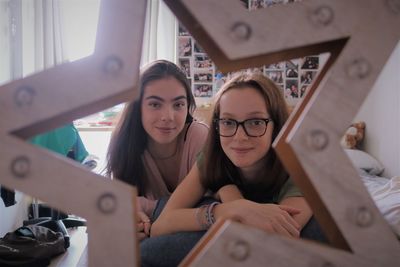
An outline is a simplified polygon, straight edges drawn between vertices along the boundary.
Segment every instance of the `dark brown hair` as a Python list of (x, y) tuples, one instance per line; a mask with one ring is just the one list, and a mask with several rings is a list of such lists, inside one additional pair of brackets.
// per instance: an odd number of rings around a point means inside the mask
[(141, 106), (145, 89), (149, 82), (170, 77), (174, 78), (180, 82), (186, 91), (188, 106), (188, 113), (186, 119), (186, 123), (191, 123), (193, 119), (192, 115), (195, 108), (195, 100), (185, 74), (178, 66), (171, 62), (164, 60), (157, 60), (145, 66), (140, 75), (138, 88), (140, 92), (138, 98), (126, 106), (118, 123), (112, 135), (111, 141), (108, 149), (107, 158), (106, 174), (120, 180), (137, 187), (139, 196), (145, 194), (146, 176), (142, 160), (142, 155), (147, 146), (148, 140), (148, 136), (143, 127), (141, 116)]
[[(246, 198), (251, 199), (253, 190), (251, 185), (245, 185), (241, 178), (239, 170), (224, 153), (220, 142), (220, 138), (216, 129), (216, 126), (212, 120), (210, 127), (209, 135), (204, 148), (204, 161), (200, 162), (199, 166), (201, 174), (201, 180), (204, 187), (210, 189), (215, 192), (224, 185), (229, 184), (236, 184), (245, 196)], [(288, 117), (288, 110), (280, 89), (269, 79), (262, 75), (263, 74), (240, 74), (234, 77), (223, 86), (216, 96), (213, 113), (213, 120), (220, 117), (220, 100), (222, 95), (230, 90), (240, 90), (244, 88), (253, 88), (262, 94), (266, 104), (267, 110), (273, 122), (274, 127), (272, 135), (272, 141), (275, 139)], [(272, 197), (279, 192), (288, 176), (275, 152), (271, 147), (265, 159), (265, 167), (269, 178), (263, 179), (263, 184), (254, 186), (254, 188), (262, 188), (264, 194)]]

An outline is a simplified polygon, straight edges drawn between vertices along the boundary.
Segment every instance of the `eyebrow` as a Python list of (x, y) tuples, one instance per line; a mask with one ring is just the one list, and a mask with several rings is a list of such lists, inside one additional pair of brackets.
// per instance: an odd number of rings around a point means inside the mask
[[(253, 112), (248, 113), (245, 115), (268, 115), (268, 114), (264, 112), (255, 111)], [(236, 114), (232, 114), (230, 113), (225, 112), (220, 114), (220, 115), (226, 116), (230, 116), (234, 117), (235, 115)]]
[[(145, 100), (153, 99), (158, 100), (162, 102), (166, 102), (164, 101), (166, 100), (158, 96), (151, 95), (151, 96), (146, 97)], [(183, 99), (187, 100), (185, 99), (187, 99), (186, 96), (182, 95), (180, 96), (178, 96), (172, 99), (171, 101), (175, 101)]]

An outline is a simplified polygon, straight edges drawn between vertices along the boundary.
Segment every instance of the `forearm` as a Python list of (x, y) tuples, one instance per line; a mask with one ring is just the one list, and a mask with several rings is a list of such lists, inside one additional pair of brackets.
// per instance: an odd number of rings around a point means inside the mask
[(226, 185), (219, 189), (217, 194), (221, 202), (228, 202), (240, 199), (243, 199), (243, 195), (242, 194), (236, 185), (232, 184), (228, 185)]
[(197, 231), (204, 230), (196, 217), (198, 217), (199, 208), (192, 208), (188, 209), (179, 209), (171, 210), (165, 213), (161, 214), (157, 220), (153, 224), (151, 230), (151, 236), (156, 236), (186, 231)]

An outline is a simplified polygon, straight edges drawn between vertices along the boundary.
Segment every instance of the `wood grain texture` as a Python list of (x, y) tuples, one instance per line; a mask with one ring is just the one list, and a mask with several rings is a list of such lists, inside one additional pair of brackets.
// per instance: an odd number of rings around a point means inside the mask
[(95, 53), (91, 56), (74, 62), (66, 63), (22, 79), (11, 82), (0, 87), (0, 144), (2, 151), (0, 158), (0, 183), (10, 188), (16, 189), (47, 202), (51, 206), (69, 213), (75, 214), (87, 219), (88, 233), (88, 255), (90, 266), (135, 266), (139, 264), (138, 244), (136, 238), (135, 197), (136, 189), (119, 181), (107, 179), (92, 173), (78, 164), (67, 159), (34, 146), (22, 140), (32, 136), (125, 101), (132, 100), (137, 94), (136, 86), (138, 79), (146, 6), (146, 0), (102, 0), (101, 5)]
[[(339, 143), (340, 138), (363, 102), (400, 38), (400, 12), (397, 1), (360, 1), (306, 1), (249, 12), (240, 6), (239, 2), (207, 0), (203, 1), (187, 0), (177, 1), (165, 0), (188, 30), (216, 63), (218, 68), (227, 71), (267, 64), (293, 58), (325, 52), (331, 52), (330, 59), (304, 100), (294, 111), (273, 146), (297, 185), (302, 189), (317, 218), (334, 247), (324, 248), (324, 254), (319, 246), (309, 246), (302, 241), (290, 242), (292, 259), (285, 256), (287, 248), (278, 237), (250, 242), (260, 260), (266, 255), (270, 255), (269, 266), (300, 266), (319, 265), (320, 260), (328, 262), (334, 266), (398, 266), (400, 262), (400, 244), (386, 222), (381, 215)], [(198, 257), (190, 255), (194, 266), (218, 266), (231, 263), (227, 258), (217, 259), (217, 255), (223, 255), (223, 248), (219, 246), (220, 239), (231, 238), (226, 230), (198, 251)], [(296, 261), (299, 250), (309, 261)], [(248, 264), (257, 266), (263, 262), (254, 259)], [(269, 253), (271, 247), (278, 249), (273, 257)], [(244, 237), (253, 230), (243, 227)], [(275, 262), (272, 258), (281, 259)]]

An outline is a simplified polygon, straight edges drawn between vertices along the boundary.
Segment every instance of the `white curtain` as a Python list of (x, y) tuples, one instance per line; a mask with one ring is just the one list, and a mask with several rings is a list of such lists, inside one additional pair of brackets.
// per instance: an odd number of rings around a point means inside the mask
[(61, 63), (67, 59), (67, 55), (64, 44), (63, 37), (63, 20), (60, 8), (60, 1), (48, 0), (36, 0), (32, 1), (22, 1), (22, 69), (23, 78), (24, 77), (32, 73), (40, 71)]
[(162, 0), (148, 0), (146, 18), (143, 42), (141, 64), (142, 65), (157, 59), (165, 59), (176, 63), (176, 43), (177, 19)]

